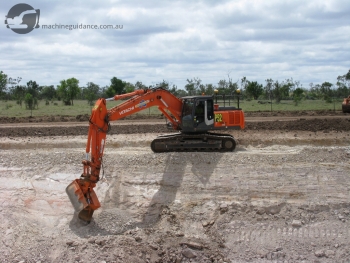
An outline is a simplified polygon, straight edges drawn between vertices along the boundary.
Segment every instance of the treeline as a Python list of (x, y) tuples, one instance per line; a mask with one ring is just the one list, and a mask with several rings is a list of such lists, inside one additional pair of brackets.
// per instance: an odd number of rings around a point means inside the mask
[[(179, 88), (175, 85), (164, 80), (155, 85), (163, 87), (179, 97), (204, 94), (210, 95), (215, 94), (224, 95), (233, 95), (239, 89), (242, 99), (274, 100), (278, 103), (282, 100), (293, 100), (297, 104), (304, 99), (322, 99), (329, 102), (336, 98), (340, 99), (350, 95), (350, 70), (345, 74), (337, 77), (336, 83), (325, 82), (321, 84), (316, 84), (310, 83), (308, 88), (303, 87), (299, 82), (292, 79), (287, 79), (283, 81), (268, 79), (262, 84), (255, 81), (250, 81), (246, 77), (234, 82), (230, 76), (226, 79), (220, 80), (216, 85), (212, 84), (204, 84), (200, 78), (187, 79), (187, 83), (183, 88)], [(21, 81), (21, 77), (13, 78), (9, 77), (0, 70), (0, 100), (12, 100), (22, 106), (24, 104), (27, 109), (35, 109), (38, 105), (38, 100), (45, 100), (47, 104), (55, 100), (61, 101), (65, 105), (74, 105), (74, 100), (85, 100), (92, 105), (99, 97), (106, 98), (112, 97), (117, 94), (122, 94), (134, 91), (136, 89), (143, 89), (147, 87), (139, 80), (135, 84), (124, 81), (114, 76), (110, 81), (110, 85), (102, 87), (95, 83), (89, 82), (84, 86), (79, 86), (79, 80), (72, 78), (60, 81), (60, 85), (41, 86), (35, 81), (28, 81), (25, 86)]]

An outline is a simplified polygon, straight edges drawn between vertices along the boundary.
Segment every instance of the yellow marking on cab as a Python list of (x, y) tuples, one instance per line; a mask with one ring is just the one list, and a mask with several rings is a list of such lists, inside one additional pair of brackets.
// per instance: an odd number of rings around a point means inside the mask
[(215, 114), (215, 122), (223, 122), (222, 114)]

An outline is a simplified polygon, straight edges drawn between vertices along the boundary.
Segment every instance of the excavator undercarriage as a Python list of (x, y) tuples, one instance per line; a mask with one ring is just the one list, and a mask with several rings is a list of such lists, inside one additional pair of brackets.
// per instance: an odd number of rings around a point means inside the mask
[(151, 144), (151, 148), (155, 153), (170, 152), (190, 152), (197, 151), (224, 152), (233, 151), (236, 146), (236, 142), (233, 136), (227, 134), (211, 133), (208, 133), (201, 134), (187, 134), (179, 133), (163, 135), (157, 137)]

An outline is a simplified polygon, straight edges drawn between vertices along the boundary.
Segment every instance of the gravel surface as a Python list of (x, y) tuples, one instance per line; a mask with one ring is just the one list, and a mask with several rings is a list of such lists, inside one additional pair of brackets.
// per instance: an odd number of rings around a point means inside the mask
[[(107, 139), (104, 161), (104, 176), (95, 189), (103, 207), (95, 212), (93, 221), (88, 225), (79, 221), (65, 193), (65, 187), (81, 173), (87, 131), (80, 133), (44, 133), (52, 127), (41, 128), (41, 134), (29, 132), (30, 136), (15, 133), (15, 128), (5, 128), (1, 130), (0, 153), (0, 164), (1, 176), (5, 183), (0, 186), (1, 199), (0, 210), (2, 238), (0, 262), (205, 262), (348, 262), (350, 258), (350, 183), (349, 179), (350, 163), (350, 135), (347, 119), (308, 123), (301, 120), (290, 122), (274, 121), (264, 128), (264, 122), (249, 123), (244, 131), (231, 132), (239, 142), (236, 151), (231, 153), (209, 153), (203, 152), (154, 154), (148, 145), (159, 133), (168, 132), (152, 125), (115, 125), (118, 134), (110, 134)], [(12, 129), (11, 135), (3, 132), (7, 129)]]

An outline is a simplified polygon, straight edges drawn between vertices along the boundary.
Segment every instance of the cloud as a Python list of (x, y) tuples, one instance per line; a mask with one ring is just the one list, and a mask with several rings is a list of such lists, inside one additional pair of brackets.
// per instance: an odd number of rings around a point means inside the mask
[[(350, 54), (348, 50), (350, 43), (348, 18), (350, 4), (347, 0), (321, 1), (261, 1), (255, 0), (241, 1), (127, 1), (43, 1), (33, 0), (30, 5), (41, 10), (40, 23), (41, 27), (25, 35), (18, 35), (3, 25), (0, 29), (1, 37), (0, 48), (2, 55), (2, 71), (12, 77), (22, 76), (24, 82), (35, 79), (40, 85), (58, 85), (60, 80), (75, 77), (80, 80), (80, 86), (92, 81), (102, 86), (109, 84), (110, 79), (114, 76), (133, 83), (141, 81), (148, 86), (166, 80), (183, 88), (187, 80), (196, 77), (201, 78), (203, 83), (217, 84), (219, 80), (227, 78), (228, 74), (234, 79), (239, 79), (245, 76), (250, 80), (262, 83), (268, 78), (279, 80), (290, 78), (301, 81), (306, 88), (310, 82), (319, 83), (326, 81), (335, 83), (337, 76), (345, 74), (349, 70)], [(120, 25), (123, 29), (51, 29), (43, 29), (42, 25), (56, 25)], [(10, 1), (0, 7), (0, 12), (5, 16), (15, 2)]]

